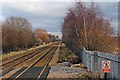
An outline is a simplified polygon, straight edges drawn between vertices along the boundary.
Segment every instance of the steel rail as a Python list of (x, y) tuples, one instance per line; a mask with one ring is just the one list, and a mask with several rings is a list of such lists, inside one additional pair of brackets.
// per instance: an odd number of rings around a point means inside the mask
[[(28, 60), (34, 56), (38, 53), (42, 51), (37, 50), (39, 51), (35, 52), (35, 54), (28, 57), (29, 58), (24, 57), (25, 59), (26, 60), (22, 60), (16, 64), (15, 64), (8, 68), (4, 70), (3, 69), (2, 76), (3, 76), (7, 73), (14, 69), (13, 67), (14, 67), (22, 63), (23, 62)], [(41, 50), (44, 51), (44, 49)], [(11, 64), (11, 63), (12, 62), (8, 63)], [(10, 69), (9, 70), (9, 71), (6, 70)], [(47, 48), (49, 48), (48, 46)], [(23, 59), (22, 57), (21, 59)], [(7, 63), (7, 65), (8, 65), (8, 64)]]
[(42, 75), (47, 67), (48, 67), (49, 63), (51, 60), (57, 48), (56, 47), (54, 51), (47, 61), (44, 66), (37, 79), (37, 80), (41, 80), (39, 79), (43, 76)]
[(55, 46), (53, 46), (50, 50), (45, 53), (39, 58), (32, 63), (34, 64), (32, 64), (24, 70), (18, 75), (12, 80), (15, 80), (19, 78), (19, 77), (29, 69), (32, 67), (38, 62), (51, 51), (53, 50)]
[(14, 59), (0, 65), (0, 67), (1, 67), (12, 62), (22, 58), (25, 57), (34, 52), (37, 50), (42, 49), (46, 47), (48, 46), (45, 46), (45, 47), (39, 48), (29, 52), (26, 54)]

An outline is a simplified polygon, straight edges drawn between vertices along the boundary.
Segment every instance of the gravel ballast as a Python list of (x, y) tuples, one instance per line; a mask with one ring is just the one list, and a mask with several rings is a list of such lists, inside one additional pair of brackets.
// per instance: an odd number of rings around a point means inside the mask
[(58, 65), (51, 67), (50, 72), (48, 76), (48, 78), (78, 78), (79, 73), (80, 74), (83, 74), (87, 72), (87, 69), (80, 68), (76, 67), (71, 67), (67, 66), (70, 64), (67, 62), (62, 62), (64, 63), (59, 63)]

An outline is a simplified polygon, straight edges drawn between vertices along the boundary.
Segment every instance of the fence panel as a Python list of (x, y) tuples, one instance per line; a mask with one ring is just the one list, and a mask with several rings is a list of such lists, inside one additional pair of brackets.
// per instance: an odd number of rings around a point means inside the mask
[(81, 58), (82, 62), (88, 69), (90, 71), (100, 73), (103, 77), (102, 66), (102, 61), (109, 60), (110, 62), (110, 64), (111, 72), (107, 74), (108, 76), (108, 78), (115, 78), (119, 80), (120, 80), (120, 55), (115, 55), (101, 52), (93, 51), (88, 51), (84, 49), (79, 49), (77, 53), (80, 58)]

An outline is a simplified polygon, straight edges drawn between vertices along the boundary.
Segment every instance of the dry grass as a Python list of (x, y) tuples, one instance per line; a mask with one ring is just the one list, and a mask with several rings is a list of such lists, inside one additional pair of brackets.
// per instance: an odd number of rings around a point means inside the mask
[(72, 50), (70, 50), (64, 46), (61, 46), (60, 48), (60, 52), (59, 59), (58, 63), (65, 62), (69, 62), (73, 64), (78, 64), (80, 62), (79, 57), (75, 55), (76, 54), (70, 51)]
[(0, 60), (5, 59), (16, 56), (22, 55), (28, 52), (36, 49), (42, 46), (36, 46), (38, 47), (34, 47), (24, 50), (11, 52), (8, 53), (3, 55), (1, 53), (0, 58)]
[(78, 77), (83, 80), (88, 80), (86, 79), (90, 80), (89, 79), (99, 78), (99, 75), (96, 75), (91, 72), (87, 72), (83, 74), (78, 75), (80, 76)]

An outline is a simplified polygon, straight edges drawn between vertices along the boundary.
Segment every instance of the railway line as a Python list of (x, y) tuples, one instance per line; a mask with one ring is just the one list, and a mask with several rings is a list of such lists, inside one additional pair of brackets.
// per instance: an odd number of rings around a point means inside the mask
[(53, 44), (54, 43), (49, 43), (51, 44), (43, 45), (35, 49), (25, 52), (24, 53), (26, 54), (18, 55), (14, 56), (5, 58), (0, 59), (0, 62), (3, 64), (0, 64), (0, 67), (8, 63), (18, 59), (19, 58), (24, 56), (35, 52), (36, 51), (48, 46)]
[[(29, 54), (24, 55), (9, 61), (1, 65), (0, 68), (1, 66), (3, 71), (2, 72), (2, 76), (3, 76), (7, 73), (14, 69), (14, 67), (27, 60), (28, 60), (37, 54), (45, 49), (49, 48), (48, 47), (47, 45), (46, 47), (42, 47), (42, 48), (36, 50), (36, 51), (28, 53)], [(34, 53), (34, 54), (33, 55), (33, 53)]]
[[(3, 75), (4, 75), (10, 71), (12, 71), (13, 68), (18, 65), (24, 62), (24, 61), (28, 61), (28, 66), (22, 68), (14, 74), (8, 78), (6, 79), (1, 79), (4, 80), (21, 80), (22, 77), (22, 80), (31, 79), (33, 80), (34, 77), (35, 80), (39, 80), (41, 78), (45, 78), (47, 74), (49, 71), (50, 67), (48, 67), (48, 65), (57, 48), (58, 43), (56, 43), (56, 44), (44, 47), (40, 49), (36, 50), (37, 51), (33, 53), (35, 54), (27, 54), (23, 56), (8, 62), (4, 64), (2, 64), (4, 70), (3, 71)], [(29, 64), (29, 62), (32, 62), (32, 64)]]
[(14, 57), (10, 57), (9, 59), (4, 59), (0, 60), (0, 62), (2, 62), (2, 65), (1, 63), (0, 67), (2, 66), (3, 67), (5, 65), (17, 60), (27, 56), (31, 54), (32, 53), (39, 51), (48, 47), (49, 46), (43, 46), (45, 47), (41, 47), (34, 50), (30, 51), (25, 54), (17, 56), (16, 55), (14, 59)]

